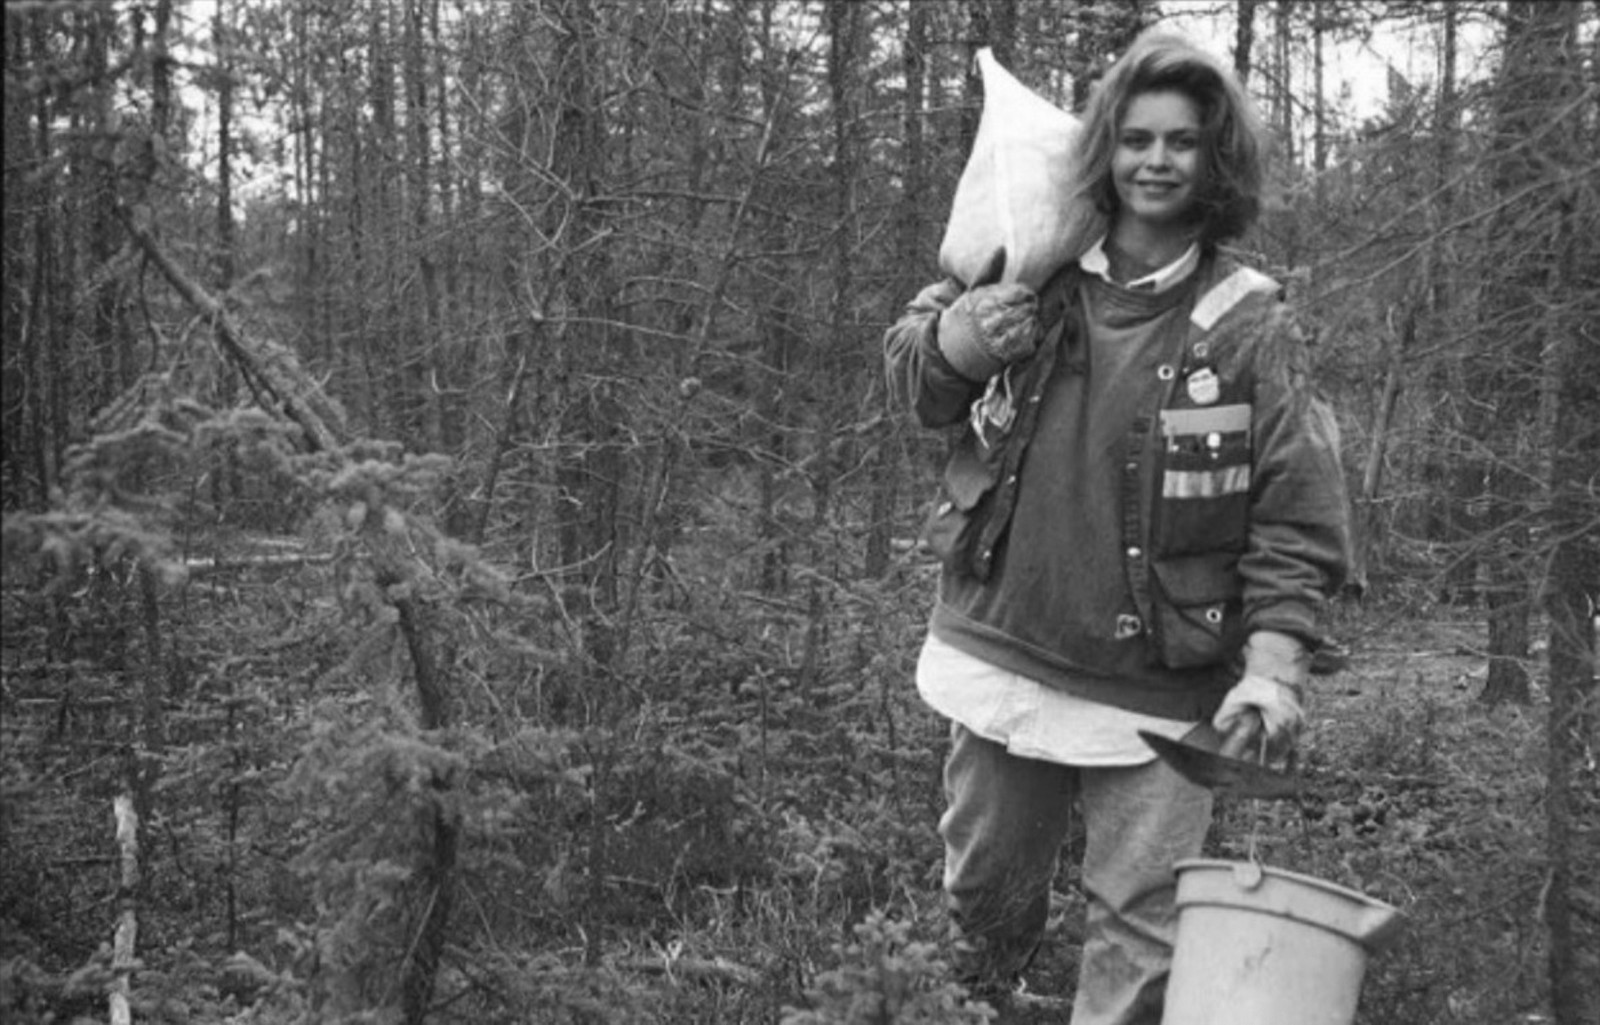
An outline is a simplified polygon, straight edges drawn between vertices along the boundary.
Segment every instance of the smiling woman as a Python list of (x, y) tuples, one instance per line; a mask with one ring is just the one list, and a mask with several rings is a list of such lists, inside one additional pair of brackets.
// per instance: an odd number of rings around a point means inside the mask
[(1331, 418), (1308, 388), (1302, 339), (1271, 278), (1236, 263), (1218, 247), (1248, 229), (1260, 207), (1262, 142), (1248, 99), (1226, 66), (1179, 36), (1147, 33), (1108, 73), (1087, 108), (1077, 196), (1091, 200), (1110, 219), (1110, 232), (1034, 291), (1014, 283), (940, 281), (920, 294), (884, 340), (891, 387), (929, 428), (965, 423), (927, 539), (944, 560), (940, 591), (916, 672), (919, 694), (953, 723), (942, 820), (947, 904), (965, 944), (957, 967), (963, 984), (1003, 1004), (1043, 936), (1057, 855), (1076, 804), (1088, 835), (1082, 877), (1089, 905), (1072, 1025), (1153, 1025), (1161, 1019), (1174, 923), (1174, 863), (1198, 852), (1210, 822), (1211, 795), (1157, 760), (1140, 732), (1174, 739), (1209, 721), (1235, 753), (1253, 742), (1286, 757), (1304, 720), (1299, 697), (1319, 635), (1317, 611), (1345, 574), (1346, 507)]
[(1201, 114), (1198, 106), (1189, 96), (1177, 91), (1148, 92), (1134, 97), (1125, 114), (1112, 162), (1112, 177), (1122, 211), (1113, 242), (1132, 257), (1155, 268), (1167, 264), (1186, 248), (1195, 227), (1195, 189), (1200, 173)]
[[(1115, 64), (1085, 110), (1083, 169), (1080, 188), (1108, 216), (1126, 207), (1128, 176), (1138, 174), (1159, 193), (1162, 185), (1188, 180), (1191, 195), (1168, 198), (1195, 202), (1194, 210), (1182, 203), (1194, 240), (1206, 245), (1239, 237), (1254, 223), (1260, 211), (1267, 137), (1253, 104), (1237, 79), (1216, 59), (1191, 60), (1189, 54), (1204, 54), (1199, 49), (1163, 47), (1157, 41), (1183, 38), (1168, 32), (1148, 35), (1124, 59)], [(1152, 153), (1164, 162), (1156, 167), (1148, 163)]]

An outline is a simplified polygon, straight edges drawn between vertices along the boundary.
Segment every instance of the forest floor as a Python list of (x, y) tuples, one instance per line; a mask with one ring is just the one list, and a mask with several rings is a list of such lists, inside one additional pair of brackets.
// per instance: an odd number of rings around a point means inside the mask
[[(656, 679), (602, 732), (535, 731), (536, 709), (501, 703), (479, 732), (548, 745), (534, 757), (549, 784), (527, 785), (530, 768), (502, 764), (511, 742), (462, 741), (453, 751), (474, 750), (481, 789), (466, 795), (454, 938), (439, 973), (439, 1022), (773, 1022), (811, 1006), (816, 1021), (856, 1022), (839, 995), (936, 988), (946, 938), (938, 901), (939, 770), (945, 727), (916, 701), (909, 673), (920, 614), (915, 602), (854, 637), (853, 669), (834, 685), (801, 693), (792, 679), (733, 658), (714, 636), (678, 659), (683, 678)], [(311, 1007), (350, 1007), (391, 997), (408, 938), (404, 864), (418, 855), (410, 829), (352, 828), (409, 807), (399, 745), (375, 746), (373, 722), (393, 714), (370, 690), (311, 701), (341, 658), (314, 632), (283, 632), (307, 608), (289, 603), (274, 617), (242, 605), (208, 623), (210, 642), (188, 647), (193, 676), (166, 699), (172, 715), (146, 866), (135, 1021), (291, 1021)], [(1482, 624), (1463, 615), (1350, 613), (1340, 627), (1353, 658), (1340, 673), (1316, 678), (1300, 765), (1307, 791), (1302, 802), (1223, 801), (1208, 853), (1314, 875), (1397, 905), (1407, 921), (1400, 939), (1370, 962), (1360, 1025), (1507, 1025), (1545, 1021), (1544, 697), (1536, 681), (1531, 705), (1482, 705)], [(103, 1013), (119, 887), (109, 807), (123, 774), (133, 677), (124, 665), (46, 662), (46, 632), (24, 605), (8, 598), (3, 661), (4, 789), (0, 813), (0, 1019), (62, 1021)], [(1073, 838), (1062, 861), (1048, 934), (1016, 1021), (1063, 1021), (1082, 927)], [(376, 772), (388, 785), (338, 791), (357, 771)], [(228, 683), (201, 666), (227, 650)], [(246, 647), (272, 639), (276, 657), (253, 661)], [(252, 696), (244, 678), (260, 672), (271, 692)], [(876, 933), (859, 929), (874, 910), (885, 913)], [(512, 812), (502, 784), (519, 778)], [(899, 937), (883, 938), (883, 921), (900, 922)], [(329, 746), (363, 754), (338, 763)]]

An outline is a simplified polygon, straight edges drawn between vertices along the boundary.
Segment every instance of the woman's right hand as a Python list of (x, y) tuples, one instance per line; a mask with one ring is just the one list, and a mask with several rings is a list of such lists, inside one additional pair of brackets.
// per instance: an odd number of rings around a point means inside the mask
[(941, 352), (957, 371), (973, 381), (985, 381), (1008, 365), (1032, 355), (1039, 343), (1038, 296), (1032, 289), (1019, 283), (977, 285), (967, 290), (941, 314), (938, 326), (938, 341)]

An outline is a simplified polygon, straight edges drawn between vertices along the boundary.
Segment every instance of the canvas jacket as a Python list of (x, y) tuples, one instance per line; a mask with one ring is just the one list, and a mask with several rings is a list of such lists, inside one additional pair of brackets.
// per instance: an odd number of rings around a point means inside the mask
[[(1132, 710), (1178, 718), (1209, 716), (1237, 676), (1236, 657), (1249, 632), (1267, 628), (1318, 644), (1318, 610), (1347, 572), (1347, 507), (1332, 415), (1309, 387), (1304, 340), (1272, 280), (1208, 253), (1160, 333), (1141, 344), (1141, 362), (1114, 379), (1087, 366), (1086, 289), (1101, 287), (1070, 267), (1040, 290), (1042, 336), (1036, 354), (984, 383), (965, 379), (939, 353), (938, 316), (961, 292), (953, 280), (924, 289), (884, 338), (890, 389), (928, 427), (963, 425), (926, 532), (945, 563), (931, 627), (941, 638), (977, 656), (1059, 688)], [(1069, 511), (1083, 482), (1116, 482), (1114, 513), (1093, 522), (1092, 536), (1065, 536), (1048, 512), (1031, 514), (1042, 522), (1014, 522), (1021, 488), (1043, 489), (1024, 508)], [(1084, 435), (1053, 440), (1051, 466), (1029, 466), (1040, 410), (1046, 403), (1089, 403), (1105, 388), (1116, 388), (1115, 400), (1092, 425), (1057, 416), (1055, 429)], [(1036, 556), (1040, 544), (1059, 547), (1051, 560)], [(1040, 575), (1045, 562), (1066, 571)]]

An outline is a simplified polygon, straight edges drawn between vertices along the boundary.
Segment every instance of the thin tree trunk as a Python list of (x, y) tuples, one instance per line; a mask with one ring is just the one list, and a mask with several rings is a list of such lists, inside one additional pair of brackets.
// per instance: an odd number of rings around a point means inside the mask
[(1481, 698), (1487, 703), (1530, 701), (1528, 666), (1532, 604), (1527, 519), (1530, 435), (1536, 431), (1544, 361), (1552, 319), (1542, 314), (1556, 299), (1552, 244), (1559, 236), (1560, 214), (1554, 189), (1529, 190), (1549, 174), (1563, 133), (1547, 133), (1537, 145), (1526, 142), (1561, 107), (1567, 79), (1565, 56), (1574, 44), (1570, 3), (1518, 1), (1508, 5), (1502, 69), (1496, 86), (1494, 128), (1488, 157), (1493, 189), (1500, 195), (1526, 197), (1507, 204), (1492, 224), (1488, 244), (1495, 268), (1484, 286), (1483, 325), (1468, 377), (1475, 440), (1488, 461), (1482, 472), (1488, 486), (1484, 540), (1489, 546), (1485, 593), (1488, 615), (1489, 675)]
[(982, 82), (976, 58), (979, 50), (993, 45), (992, 30), (987, 0), (966, 0), (967, 27), (965, 53), (965, 87), (960, 124), (960, 151), (969, 154), (976, 136), (982, 109)]
[(1292, 40), (1292, 16), (1290, 0), (1277, 0), (1274, 11), (1275, 19), (1274, 41), (1276, 54), (1275, 67), (1277, 78), (1274, 91), (1274, 108), (1279, 141), (1283, 148), (1285, 166), (1292, 170), (1296, 161), (1296, 148), (1294, 135), (1295, 121), (1293, 110), (1292, 64), (1291, 56)]
[(225, 294), (232, 286), (236, 272), (236, 247), (232, 184), (233, 137), (232, 126), (234, 92), (231, 61), (229, 55), (232, 42), (229, 36), (226, 19), (229, 0), (218, 0), (213, 23), (213, 39), (218, 62), (217, 121), (218, 165), (216, 287)]
[(1255, 11), (1259, 0), (1237, 0), (1236, 9), (1235, 41), (1233, 54), (1235, 71), (1241, 83), (1248, 83), (1252, 66), (1252, 54), (1255, 30)]
[(1324, 50), (1324, 38), (1326, 30), (1324, 22), (1323, 0), (1314, 0), (1311, 27), (1313, 42), (1313, 166), (1317, 174), (1316, 185), (1318, 210), (1321, 211), (1324, 188), (1322, 177), (1327, 168), (1327, 155)]
[(1406, 353), (1413, 347), (1416, 329), (1417, 310), (1410, 306), (1399, 329), (1392, 328), (1385, 334), (1385, 363), (1384, 378), (1373, 416), (1369, 446), (1363, 470), (1358, 502), (1361, 518), (1353, 579), (1359, 591), (1366, 591), (1374, 558), (1375, 539), (1384, 535), (1380, 499), (1385, 459), (1396, 408), (1403, 385), (1403, 376)]
[[(901, 110), (904, 141), (903, 189), (897, 201), (895, 246), (900, 256), (896, 297), (910, 297), (924, 275), (923, 240), (927, 174), (925, 137), (928, 15), (926, 5), (911, 3), (908, 13), (902, 58), (906, 90)], [(886, 418), (876, 431), (871, 514), (864, 571), (872, 580), (884, 577), (889, 567), (904, 463), (899, 450), (900, 431), (895, 419)], [(873, 367), (873, 380), (881, 380), (881, 373)]]
[[(450, 917), (453, 910), (460, 839), (460, 820), (447, 793), (456, 785), (448, 775), (435, 774), (429, 783), (432, 794), (421, 812), (428, 841), (417, 875), (418, 892), (424, 903), (410, 952), (402, 968), (402, 1014), (405, 1025), (424, 1025), (431, 1009), (440, 966), (447, 943)], [(449, 690), (449, 653), (440, 650), (442, 632), (433, 610), (422, 599), (404, 598), (395, 601), (399, 628), (410, 655), (419, 704), (419, 726), (432, 734), (449, 727), (452, 696)], [(395, 585), (405, 578), (400, 573), (380, 573), (380, 579)]]
[(408, 289), (406, 336), (412, 341), (406, 354), (407, 362), (415, 368), (413, 405), (421, 406), (417, 413), (422, 443), (430, 451), (444, 450), (443, 424), (448, 417), (444, 407), (454, 400), (454, 375), (450, 354), (454, 342), (441, 330), (438, 279), (432, 235), (433, 165), (427, 75), (428, 67), (423, 50), (426, 17), (422, 6), (427, 0), (406, 0), (402, 13), (403, 74), (406, 101), (407, 155), (405, 173), (409, 213), (404, 233), (408, 252), (413, 255), (420, 289)]
[[(1600, 207), (1591, 188), (1569, 188), (1559, 207), (1559, 263), (1550, 286), (1553, 298), (1541, 311), (1548, 324), (1547, 352), (1551, 415), (1549, 426), (1550, 502), (1546, 535), (1553, 541), (1544, 588), (1549, 653), (1546, 816), (1549, 883), (1546, 901), (1552, 1017), (1555, 1025), (1582, 1025), (1600, 1020), (1600, 922), (1594, 900), (1600, 889), (1600, 780), (1595, 760), (1600, 748), (1600, 637), (1600, 504), (1593, 483), (1600, 478), (1600, 339), (1595, 335), (1600, 316)], [(1600, 157), (1600, 128), (1573, 113), (1555, 136), (1557, 165), (1576, 169)], [(1586, 85), (1575, 62), (1561, 65), (1561, 81), (1549, 98), (1569, 110)], [(1563, 38), (1569, 45), (1579, 40), (1579, 4), (1566, 5)]]

